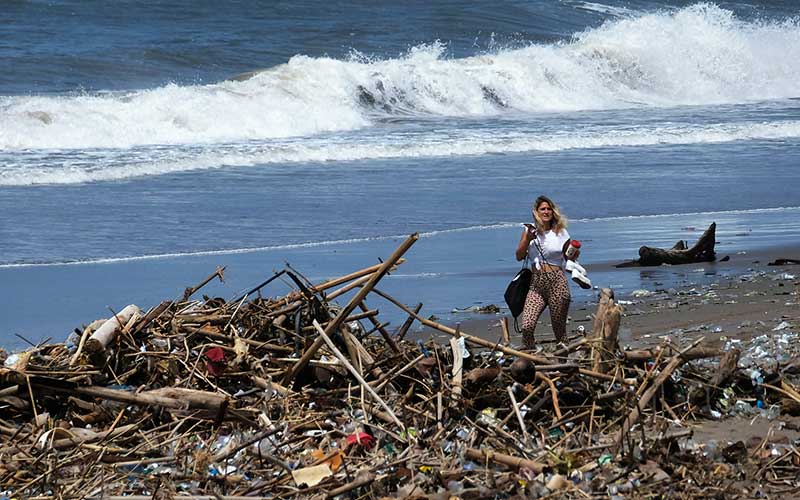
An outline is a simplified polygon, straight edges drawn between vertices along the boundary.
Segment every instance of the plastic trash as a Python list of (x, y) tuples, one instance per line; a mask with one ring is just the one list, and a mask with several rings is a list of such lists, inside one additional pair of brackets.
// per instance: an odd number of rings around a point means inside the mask
[(465, 342), (465, 338), (463, 336), (458, 338), (458, 342), (459, 348), (462, 354), (462, 358), (465, 359), (469, 358), (471, 354), (470, 353), (466, 346)]
[(772, 329), (772, 331), (778, 331), (783, 330), (789, 328), (791, 328), (792, 325), (786, 321), (782, 321), (782, 322), (778, 324), (775, 328)]
[(766, 410), (764, 416), (770, 421), (775, 419), (779, 417), (780, 415), (780, 406), (776, 404), (773, 404)]
[(20, 358), (21, 357), (17, 354), (10, 354), (6, 359), (4, 363), (4, 366), (8, 368), (14, 369), (16, 365)]

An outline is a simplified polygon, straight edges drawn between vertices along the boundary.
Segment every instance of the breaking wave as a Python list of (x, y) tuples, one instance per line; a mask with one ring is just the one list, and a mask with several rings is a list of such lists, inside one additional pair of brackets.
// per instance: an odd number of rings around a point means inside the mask
[[(181, 86), (175, 84), (134, 92), (0, 97), (0, 150), (29, 150), (123, 148), (159, 144), (213, 144), (307, 136), (375, 127), (388, 117), (423, 119), (431, 117), (494, 117), (509, 114), (727, 103), (788, 98), (800, 95), (800, 27), (796, 18), (779, 21), (746, 21), (713, 4), (702, 3), (680, 9), (647, 13), (619, 12), (602, 26), (581, 32), (560, 43), (530, 45), (463, 58), (448, 58), (446, 44), (434, 43), (414, 47), (402, 57), (374, 61), (356, 54), (345, 60), (294, 55), (287, 63), (231, 80), (207, 85)], [(602, 3), (578, 2), (585, 9), (603, 9)]]

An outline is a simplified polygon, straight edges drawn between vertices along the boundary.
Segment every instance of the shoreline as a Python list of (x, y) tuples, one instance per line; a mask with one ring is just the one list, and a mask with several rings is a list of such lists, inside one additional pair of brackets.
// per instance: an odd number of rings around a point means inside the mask
[[(568, 331), (572, 331), (580, 324), (585, 324), (593, 309), (600, 288), (612, 288), (620, 299), (635, 303), (625, 305), (627, 309), (637, 305), (639, 300), (630, 301), (633, 290), (688, 289), (734, 280), (754, 269), (768, 271), (780, 268), (792, 273), (793, 267), (800, 274), (800, 266), (766, 266), (778, 258), (800, 258), (800, 250), (791, 244), (760, 249), (740, 251), (733, 254), (718, 252), (720, 259), (728, 255), (731, 260), (673, 266), (615, 268), (621, 261), (594, 262), (585, 266), (595, 286), (592, 290), (583, 290), (571, 284), (572, 301)], [(187, 286), (200, 280), (197, 262), (179, 261), (168, 263), (169, 271), (155, 275), (156, 282), (148, 282), (146, 289), (116, 304), (95, 303), (96, 316), (85, 315), (69, 320), (68, 315), (42, 316), (42, 311), (54, 306), (67, 309), (70, 314), (78, 312), (70, 308), (71, 304), (86, 306), (85, 300), (97, 293), (97, 286), (109, 289), (123, 285), (104, 280), (104, 264), (82, 269), (76, 266), (66, 266), (67, 275), (62, 275), (64, 292), (51, 303), (26, 303), (6, 313), (6, 319), (13, 323), (16, 315), (29, 314), (48, 326), (46, 335), (32, 335), (25, 331), (15, 332), (10, 329), (0, 333), (0, 348), (10, 351), (25, 349), (27, 345), (15, 333), (19, 334), (33, 344), (50, 337), (52, 343), (65, 341), (70, 332), (130, 303), (149, 308), (171, 297), (156, 293), (157, 289), (173, 290), (173, 299)], [(491, 287), (472, 295), (480, 298), (470, 303), (460, 303), (445, 299), (431, 305), (423, 302), (422, 315), (437, 317), (439, 322), (455, 328), (459, 323), (463, 329), (493, 340), (500, 338), (499, 318), (509, 315), (501, 294), (515, 270), (499, 271), (495, 268), (476, 272), (466, 277), (444, 275), (429, 279), (409, 280), (405, 278), (408, 266), (426, 267), (428, 263), (419, 261), (411, 251), (409, 262), (385, 278), (387, 291), (411, 307), (418, 302), (416, 294), (433, 284), (440, 296), (460, 287), (485, 283)], [(373, 304), (381, 310), (381, 316), (391, 318), (388, 330), (396, 330), (405, 320), (405, 314), (392, 304), (376, 299)], [(48, 269), (34, 269), (24, 284), (31, 287), (31, 294), (42, 295), (39, 289), (52, 285)], [(537, 338), (553, 340), (546, 309), (537, 329)], [(205, 290), (211, 297), (231, 294), (228, 284), (213, 282)], [(344, 257), (353, 264), (344, 270), (349, 272), (359, 267), (355, 263), (358, 257), (364, 257), (360, 262), (369, 262), (375, 255), (368, 255), (362, 250)], [(471, 312), (475, 307), (499, 307), (499, 313), (490, 315)], [(415, 322), (408, 334), (423, 337), (428, 333)], [(710, 310), (691, 312), (712, 322), (714, 313)], [(216, 267), (210, 260), (203, 267), (205, 276)], [(181, 282), (176, 281), (178, 276), (185, 275), (193, 276)], [(259, 275), (269, 275), (274, 269), (258, 271)], [(122, 273), (123, 277), (137, 272), (132, 269)], [(13, 269), (18, 273), (26, 269)], [(306, 272), (300, 265), (298, 271)]]
[[(795, 318), (800, 317), (800, 265), (768, 266), (776, 259), (797, 257), (800, 252), (792, 247), (778, 247), (766, 250), (732, 256), (730, 261), (689, 264), (685, 265), (615, 269), (611, 263), (593, 265), (589, 275), (599, 267), (624, 273), (639, 272), (644, 276), (642, 288), (615, 293), (617, 302), (624, 307), (620, 333), (620, 342), (632, 346), (650, 346), (659, 341), (664, 335), (696, 331), (708, 334), (708, 340), (734, 335), (738, 338), (750, 338), (757, 333), (768, 333), (765, 318), (778, 325), (781, 317), (794, 314)], [(521, 345), (521, 336), (513, 331), (513, 321), (504, 303), (498, 305), (501, 312), (494, 314), (465, 313), (459, 317), (456, 313), (441, 322), (446, 325), (494, 341), (502, 338), (501, 318), (508, 318), (512, 344)], [(596, 285), (590, 296), (574, 294), (567, 325), (568, 334), (572, 337), (578, 335), (577, 328), (581, 325), (590, 330), (592, 315), (597, 305), (596, 295), (603, 286)], [(537, 326), (537, 339), (547, 343), (555, 342), (547, 308)], [(416, 328), (411, 331), (421, 339), (438, 334), (429, 328)], [(748, 321), (756, 325), (738, 328)], [(781, 279), (781, 274), (794, 277)], [(780, 296), (788, 299), (781, 303)], [(722, 330), (714, 333), (715, 326)], [(701, 324), (710, 328), (699, 328)], [(571, 286), (573, 292), (578, 288)]]

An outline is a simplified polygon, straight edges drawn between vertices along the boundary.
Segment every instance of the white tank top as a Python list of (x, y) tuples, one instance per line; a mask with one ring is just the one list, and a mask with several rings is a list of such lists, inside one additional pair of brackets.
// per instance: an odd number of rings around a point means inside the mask
[(556, 234), (553, 230), (549, 230), (542, 234), (537, 232), (536, 236), (531, 242), (528, 249), (528, 255), (537, 270), (541, 270), (542, 256), (535, 245), (538, 244), (547, 264), (558, 266), (563, 269), (565, 266), (565, 260), (563, 254), (563, 246), (570, 238), (568, 231), (563, 228), (560, 233)]

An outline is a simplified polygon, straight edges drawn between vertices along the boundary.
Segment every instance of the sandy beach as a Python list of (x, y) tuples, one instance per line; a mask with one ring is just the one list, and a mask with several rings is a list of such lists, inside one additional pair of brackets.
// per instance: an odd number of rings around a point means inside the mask
[[(19, 498), (262, 498), (270, 500), (548, 498), (787, 498), (800, 496), (800, 265), (768, 265), (778, 259), (800, 259), (800, 27), (796, 2), (621, 0), (370, 2), (213, 2), (61, 0), (57, 2), (5, 2), (0, 10), (0, 419), (0, 499)], [(551, 199), (552, 214), (562, 214), (594, 287), (572, 286), (566, 345), (556, 343), (546, 311), (530, 347), (515, 333), (504, 339), (506, 285), (520, 268), (521, 238), (542, 194)], [(640, 256), (640, 248), (692, 248), (695, 264), (617, 267)]]
[[(194, 417), (206, 422), (223, 422), (226, 413), (239, 416), (245, 426), (222, 424), (226, 429), (223, 437), (213, 433), (213, 455), (204, 461), (212, 475), (240, 477), (236, 472), (256, 466), (238, 451), (259, 440), (263, 441), (263, 431), (253, 437), (244, 429), (251, 423), (245, 416), (260, 399), (265, 405), (276, 396), (286, 399), (281, 405), (302, 397), (311, 412), (326, 419), (324, 424), (312, 421), (283, 432), (290, 436), (291, 432), (306, 432), (306, 444), (319, 432), (324, 436), (332, 425), (332, 432), (338, 433), (337, 414), (346, 422), (340, 408), (345, 371), (327, 371), (344, 364), (361, 384), (369, 385), (363, 378), (358, 378), (359, 371), (347, 363), (347, 357), (376, 369), (359, 377), (382, 377), (373, 381), (389, 380), (378, 366), (393, 372), (407, 364), (401, 372), (413, 366), (416, 374), (407, 379), (435, 385), (437, 379), (431, 378), (435, 365), (449, 362), (443, 356), (459, 344), (441, 331), (459, 332), (469, 340), (463, 345), (471, 351), (463, 361), (469, 369), (462, 388), (461, 374), (448, 391), (465, 391), (467, 411), (450, 404), (447, 410), (439, 403), (439, 414), (448, 416), (430, 420), (425, 410), (411, 408), (414, 386), (397, 403), (394, 413), (378, 395), (386, 412), (372, 413), (404, 430), (402, 435), (370, 423), (364, 436), (383, 440), (407, 439), (408, 428), (431, 440), (428, 446), (455, 446), (457, 432), (467, 433), (464, 426), (492, 427), (484, 446), (496, 433), (509, 439), (494, 444), (512, 455), (481, 455), (489, 452), (467, 446), (459, 471), (451, 477), (464, 478), (464, 483), (476, 484), (469, 471), (483, 458), (499, 461), (501, 467), (511, 466), (512, 472), (528, 479), (516, 486), (529, 498), (550, 495), (560, 490), (679, 492), (696, 497), (696, 484), (680, 480), (673, 486), (663, 482), (670, 474), (704, 474), (699, 484), (719, 488), (724, 475), (735, 474), (725, 488), (741, 487), (745, 498), (759, 498), (763, 491), (797, 492), (797, 485), (784, 477), (781, 481), (759, 480), (754, 468), (758, 460), (773, 460), (763, 467), (771, 467), (777, 459), (782, 463), (793, 460), (788, 450), (800, 441), (800, 399), (791, 404), (794, 392), (791, 382), (800, 364), (800, 265), (768, 265), (774, 258), (792, 257), (790, 248), (740, 255), (722, 262), (660, 267), (635, 271), (645, 276), (643, 287), (613, 297), (617, 304), (623, 306), (619, 325), (619, 350), (614, 361), (619, 371), (627, 363), (624, 373), (632, 379), (582, 368), (580, 374), (589, 376), (580, 383), (575, 370), (593, 355), (582, 345), (596, 333), (592, 331), (594, 312), (599, 311), (596, 295), (602, 287), (574, 302), (568, 324), (569, 343), (576, 346), (562, 354), (555, 352), (565, 345), (554, 343), (546, 314), (536, 335), (539, 346), (525, 354), (512, 349), (520, 349), (520, 337), (511, 335), (510, 342), (504, 343), (500, 321), (505, 310), (491, 315), (476, 313), (474, 309), (453, 313), (464, 321), (437, 323), (436, 318), (418, 319), (427, 324), (409, 332), (398, 353), (375, 364), (377, 356), (385, 356), (394, 330), (382, 339), (377, 333), (362, 340), (362, 347), (356, 337), (344, 341), (350, 351), (344, 356), (320, 327), (316, 335), (312, 326), (302, 326), (302, 307), (290, 330), (279, 325), (287, 319), (279, 311), (296, 309), (303, 302), (296, 299), (260, 299), (243, 307), (232, 336), (226, 333), (241, 303), (208, 298), (195, 302), (167, 301), (145, 313), (131, 305), (118, 313), (120, 319), (111, 318), (87, 328), (78, 347), (77, 336), (64, 344), (39, 345), (23, 353), (2, 352), (6, 368), (0, 373), (5, 383), (0, 402), (17, 417), (0, 421), (0, 434), (31, 436), (24, 421), (28, 402), (16, 396), (26, 379), (35, 394), (55, 393), (34, 401), (33, 411), (44, 412), (42, 418), (34, 414), (34, 423), (56, 416), (69, 438), (58, 440), (58, 449), (70, 448), (83, 439), (89, 453), (94, 449), (89, 443), (105, 435), (88, 429), (100, 426), (111, 417), (99, 405), (79, 401), (76, 395), (91, 396), (95, 400), (126, 401), (144, 410), (132, 413), (153, 423), (160, 413), (153, 407), (173, 408), (170, 427), (185, 420), (174, 420), (192, 406), (201, 412)], [(600, 413), (630, 411), (625, 406), (600, 410), (597, 403), (605, 398), (625, 395), (626, 402), (643, 400), (646, 407), (654, 393), (652, 389), (642, 392), (651, 383), (646, 371), (659, 369), (670, 376), (664, 380), (660, 374), (652, 383), (660, 390), (660, 409), (641, 422), (642, 441), (617, 458), (618, 446), (624, 450), (625, 426), (616, 434), (616, 444), (608, 441), (609, 436), (593, 430), (595, 407)], [(276, 458), (269, 459), (291, 473), (298, 488), (292, 495), (299, 499), (322, 487), (330, 496), (365, 486), (369, 481), (357, 481), (326, 480), (335, 471), (314, 469), (318, 463), (292, 457), (298, 450), (276, 447), (276, 453), (286, 453), (293, 465)], [(127, 460), (123, 454), (110, 462), (134, 466), (138, 483), (115, 480), (109, 484), (115, 491), (140, 492), (157, 477), (158, 466), (172, 474), (184, 467), (167, 451), (156, 451), (167, 456), (152, 459), (137, 454), (134, 460)], [(514, 391), (528, 400), (538, 392), (529, 382), (515, 381), (515, 363), (527, 355), (538, 361), (538, 370), (544, 371), (540, 388), (551, 386), (551, 395), (545, 393), (533, 408), (523, 405), (506, 415), (507, 426), (494, 416), (508, 405), (497, 398), (507, 391), (514, 402)], [(679, 393), (687, 382), (703, 384), (722, 362), (717, 360), (732, 350), (737, 352), (738, 364), (721, 391), (710, 392), (705, 405), (697, 400), (689, 405)], [(394, 496), (402, 499), (416, 491), (418, 495), (435, 484), (420, 483), (425, 471), (446, 469), (439, 459), (426, 458), (414, 483), (399, 482)], [(534, 446), (522, 423), (522, 437), (513, 437), (514, 430), (509, 421), (517, 410), (519, 422), (549, 422), (549, 437), (541, 435), (541, 443)], [(326, 354), (312, 362), (312, 371), (301, 371), (306, 354), (316, 352), (314, 346), (324, 338), (340, 361), (332, 361)], [(17, 452), (25, 446), (8, 443), (0, 448), (12, 461), (0, 467), (0, 472), (16, 472), (24, 458)], [(197, 373), (196, 390), (170, 385), (156, 380), (168, 380), (167, 372), (189, 371), (188, 381)], [(680, 355), (669, 354), (669, 363), (660, 354), (697, 345), (707, 353), (689, 363), (678, 362)], [(597, 400), (588, 409), (569, 395), (592, 379), (598, 385), (586, 397)], [(203, 473), (182, 484), (169, 483), (171, 488), (198, 492), (207, 491)], [(564, 458), (607, 450), (579, 467), (557, 465)], [(342, 296), (339, 307), (355, 312), (355, 305), (371, 286)], [(255, 492), (269, 487), (270, 483), (261, 479), (247, 479), (254, 471), (237, 480), (240, 490), (249, 484)], [(96, 378), (100, 383), (81, 386), (55, 377), (72, 373), (75, 380)], [(59, 393), (73, 394), (67, 404), (72, 420), (60, 415)], [(363, 314), (372, 315), (370, 331), (382, 328), (377, 310), (369, 311), (362, 303)], [(99, 492), (90, 482), (84, 484), (66, 471), (73, 482), (67, 489), (87, 488), (86, 491)], [(309, 331), (304, 347), (296, 341), (288, 342), (287, 333)], [(193, 343), (204, 337), (213, 342), (200, 344), (174, 358), (190, 338)], [(782, 384), (790, 398), (776, 402), (773, 384)], [(374, 470), (386, 470), (383, 452), (366, 456), (377, 461)], [(268, 354), (255, 361), (254, 351), (265, 347), (281, 353), (280, 357)], [(637, 369), (637, 362), (624, 359), (634, 353), (650, 349)], [(456, 480), (445, 483), (452, 496), (465, 488)], [(259, 311), (275, 310), (266, 324), (254, 316)], [(255, 339), (253, 335), (269, 335), (274, 330), (282, 333), (272, 341)], [(493, 387), (510, 373), (512, 383), (503, 390)], [(782, 465), (770, 470), (767, 478), (785, 476)], [(125, 419), (118, 432), (122, 435), (137, 425)], [(658, 430), (658, 436), (666, 436), (666, 450), (659, 448), (662, 437), (647, 445)], [(92, 469), (101, 471), (106, 465), (92, 455)], [(486, 494), (499, 487), (494, 483), (476, 488)], [(399, 258), (397, 252), (379, 267), (385, 269)], [(619, 472), (624, 464), (614, 460), (633, 460), (637, 464)], [(142, 376), (163, 388), (149, 391)], [(353, 451), (341, 452), (341, 460), (354, 460)], [(565, 441), (578, 430), (587, 438)], [(197, 357), (193, 368), (178, 359)], [(383, 396), (394, 400), (403, 395), (394, 390)], [(110, 339), (108, 347), (98, 347), (99, 339)], [(423, 399), (422, 408), (431, 403), (436, 394)], [(449, 368), (441, 368), (440, 377), (449, 377)], [(131, 366), (121, 358), (142, 360)], [(552, 396), (553, 411), (543, 408)], [(280, 415), (281, 421), (299, 418), (298, 416)], [(355, 331), (367, 332), (366, 320)], [(227, 359), (226, 352), (237, 353), (236, 359)], [(673, 467), (674, 453), (682, 467)], [(611, 273), (629, 273), (630, 269), (608, 271)], [(424, 424), (411, 419), (425, 415)], [(639, 419), (634, 408), (628, 419)], [(409, 245), (417, 237), (412, 235), (403, 245)], [(408, 421), (404, 424), (395, 415), (395, 411)], [(356, 328), (357, 322), (347, 323), (347, 329)], [(285, 388), (277, 380), (291, 381)], [(85, 429), (77, 423), (93, 422)], [(215, 463), (230, 460), (229, 465), (221, 466)], [(218, 275), (209, 276), (208, 282), (219, 279)], [(130, 351), (120, 358), (119, 349)], [(206, 445), (187, 445), (202, 450)], [(537, 457), (535, 461), (514, 456)], [(584, 420), (589, 415), (588, 434)], [(15, 482), (7, 483), (14, 493)], [(138, 383), (139, 389), (133, 393), (129, 392)], [(85, 339), (92, 332), (81, 355)], [(270, 422), (266, 414), (258, 419)], [(510, 451), (503, 447), (515, 442)], [(398, 472), (378, 477), (394, 477)], [(551, 449), (555, 442), (563, 447)], [(745, 463), (746, 454), (754, 458)], [(408, 449), (423, 449), (413, 444)], [(210, 386), (213, 391), (197, 389)], [(631, 391), (640, 386), (635, 397)], [(265, 432), (278, 433), (278, 428)]]
[[(779, 248), (765, 251), (735, 256), (728, 262), (703, 263), (652, 268), (616, 269), (611, 273), (634, 273), (642, 275), (641, 288), (616, 294), (618, 303), (624, 307), (622, 324), (620, 330), (620, 342), (633, 348), (656, 345), (668, 336), (684, 342), (692, 341), (701, 336), (711, 343), (730, 338), (746, 340), (758, 335), (769, 334), (774, 327), (785, 321), (797, 320), (800, 315), (800, 304), (797, 287), (800, 282), (800, 265), (771, 266), (767, 264), (781, 258), (795, 258), (800, 251), (792, 248)], [(504, 304), (498, 301), (501, 312), (497, 314), (463, 314), (463, 320), (447, 321), (452, 327), (459, 323), (464, 330), (494, 341), (503, 336), (498, 318), (509, 315)], [(594, 296), (581, 293), (573, 295), (568, 326), (572, 336), (578, 335), (578, 327), (590, 328), (591, 316), (597, 307), (595, 290)], [(537, 327), (537, 339), (545, 343), (555, 342), (546, 310)], [(519, 345), (522, 339), (512, 331), (512, 339)], [(418, 333), (423, 337), (431, 330), (419, 329)], [(610, 271), (613, 266), (605, 265), (603, 269)], [(603, 284), (595, 282), (596, 287), (606, 288)], [(573, 294), (578, 289), (572, 285)]]

